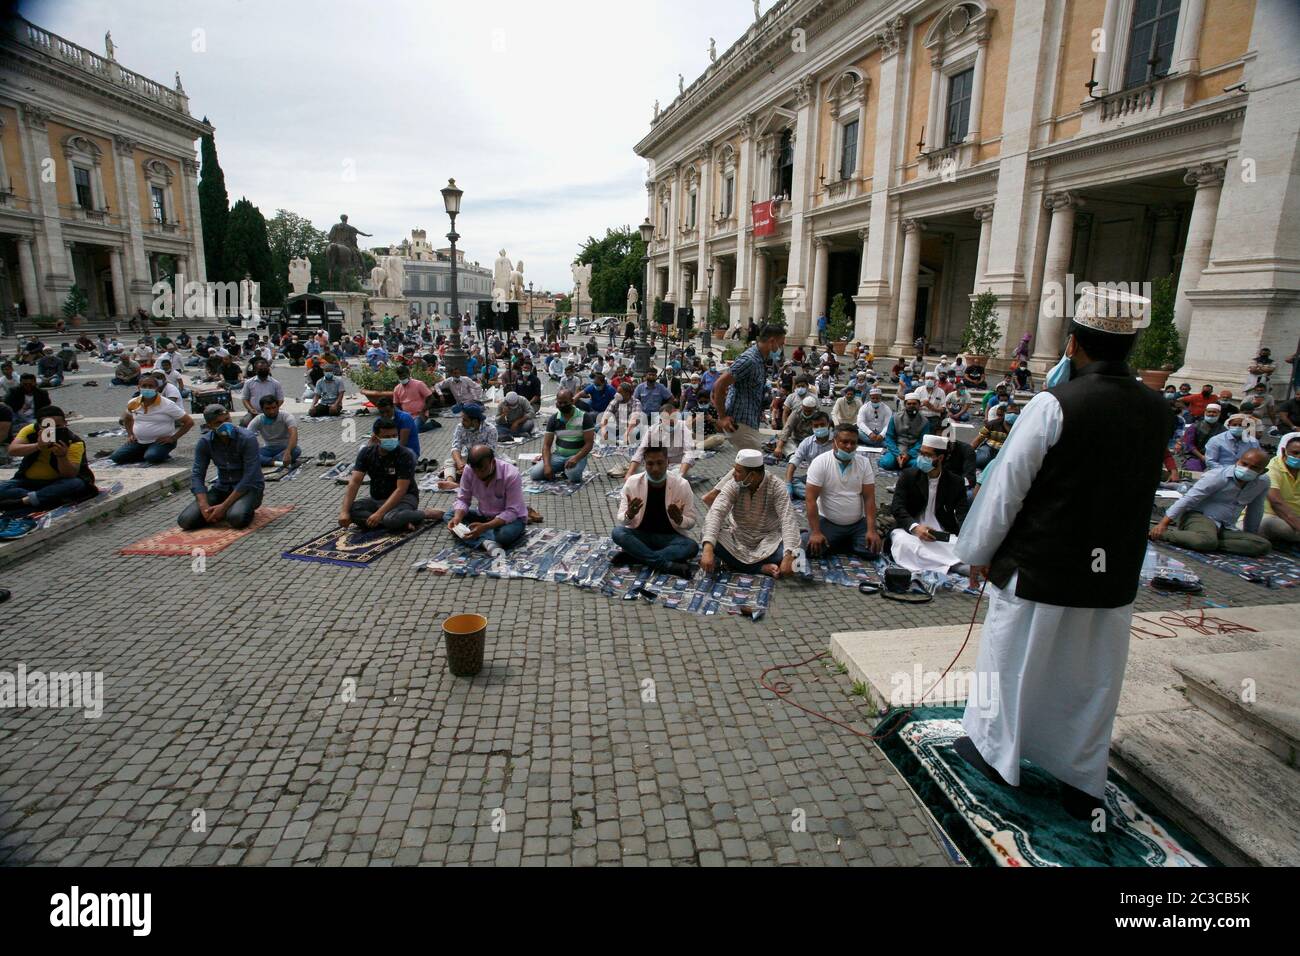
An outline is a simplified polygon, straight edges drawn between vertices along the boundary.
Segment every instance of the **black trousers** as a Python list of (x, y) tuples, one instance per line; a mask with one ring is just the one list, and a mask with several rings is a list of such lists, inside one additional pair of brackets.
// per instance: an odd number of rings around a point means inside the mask
[[(258, 489), (245, 494), (228, 509), (225, 520), (232, 529), (246, 528), (253, 520), (256, 511), (263, 499), (263, 490)], [(183, 510), (177, 522), (181, 530), (192, 531), (209, 525), (208, 521), (204, 518), (196, 499)], [(233, 488), (214, 485), (207, 488), (207, 495), (210, 506), (223, 503), (233, 492)]]
[[(408, 498), (381, 518), (382, 527), (391, 532), (405, 531), (409, 525), (419, 526), (426, 520), (421, 509), (410, 504)], [(356, 499), (349, 512), (349, 516), (355, 525), (364, 530), (368, 530), (367, 520), (384, 505), (382, 501), (369, 497)]]

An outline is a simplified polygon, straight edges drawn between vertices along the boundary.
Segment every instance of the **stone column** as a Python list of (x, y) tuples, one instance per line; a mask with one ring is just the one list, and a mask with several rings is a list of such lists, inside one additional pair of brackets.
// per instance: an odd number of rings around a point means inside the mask
[(899, 289), (897, 324), (893, 346), (893, 353), (901, 356), (912, 353), (914, 338), (912, 334), (916, 309), (921, 235), (925, 228), (923, 223), (916, 219), (903, 219), (902, 224), (904, 235), (901, 282)]
[(940, 118), (942, 114), (942, 105), (939, 100), (942, 77), (941, 67), (942, 55), (940, 51), (931, 52), (930, 61), (931, 68), (929, 96), (925, 135), (926, 144), (931, 150), (946, 146), (945, 137), (941, 130), (944, 125)]
[(990, 245), (992, 234), (993, 205), (987, 204), (974, 209), (974, 219), (980, 222), (980, 229), (975, 276), (974, 293), (979, 293), (982, 289), (985, 274), (987, 270)]
[(696, 289), (694, 300), (696, 323), (697, 329), (703, 329), (709, 307), (706, 271), (709, 263), (708, 243), (713, 222), (712, 200), (713, 182), (712, 142), (706, 140), (699, 148), (699, 187), (697, 195), (697, 225), (698, 239)]
[(29, 316), (40, 313), (42, 309), (33, 254), (33, 238), (25, 236), (17, 236), (20, 278), (26, 312)]
[(1059, 192), (1046, 197), (1044, 207), (1051, 210), (1050, 229), (1043, 276), (1044, 287), (1033, 348), (1033, 361), (1042, 369), (1049, 368), (1058, 361), (1062, 353), (1062, 333), (1069, 313), (1073, 311), (1074, 304), (1066, 293), (1066, 281), (1072, 252), (1075, 212), (1080, 201), (1073, 193)]
[[(857, 231), (857, 237), (862, 246), (861, 253), (858, 290), (854, 298), (855, 304), (863, 297), (868, 278), (867, 271), (867, 262), (869, 239), (870, 233), (868, 228), (862, 228)], [(855, 325), (853, 337), (855, 341), (869, 341), (871, 334), (861, 308), (856, 308), (855, 313)]]
[(1182, 0), (1179, 11), (1181, 40), (1174, 54), (1174, 60), (1171, 71), (1186, 76), (1193, 76), (1199, 72), (1199, 43), (1203, 25), (1205, 0)]
[(152, 300), (151, 288), (153, 280), (149, 259), (144, 247), (143, 238), (142, 212), (140, 206), (137, 174), (133, 152), (138, 143), (118, 134), (114, 138), (114, 161), (123, 204), (120, 208), (125, 219), (128, 232), (128, 255), (123, 265), (124, 282), (129, 284), (128, 299), (132, 308), (142, 307), (149, 311)]
[(34, 211), (41, 217), (36, 238), (38, 249), (43, 248), (46, 271), (43, 277), (37, 276), (41, 297), (34, 312), (58, 316), (64, 300), (73, 283), (72, 266), (63, 237), (61, 216), (55, 182), (42, 175), (42, 163), (52, 158), (47, 124), (51, 117), (47, 110), (25, 103), (19, 113), (19, 131), (26, 134), (25, 153), (30, 181), (36, 185)]
[(989, 36), (988, 30), (983, 30), (976, 39), (978, 44), (973, 72), (968, 128), (968, 133), (964, 141), (969, 142), (977, 141), (979, 137), (986, 65), (986, 53)]
[(110, 252), (110, 262), (114, 299), (113, 303), (114, 317), (123, 317), (128, 315), (128, 311), (123, 266), (123, 258), (121, 250), (117, 247), (111, 247)]
[(771, 297), (768, 286), (769, 260), (767, 252), (761, 249), (756, 250), (754, 268), (754, 321), (761, 326), (768, 316), (768, 311)]
[(729, 320), (730, 326), (745, 325), (750, 311), (750, 284), (749, 263), (752, 247), (751, 218), (752, 214), (750, 181), (752, 173), (754, 144), (752, 115), (743, 117), (740, 126), (739, 166), (737, 174), (735, 202), (736, 238), (735, 280), (730, 296)]
[(204, 241), (202, 232), (199, 199), (197, 191), (199, 163), (190, 158), (183, 158), (181, 162), (183, 182), (182, 193), (186, 201), (186, 226), (193, 252), (189, 265), (193, 280), (206, 286), (207, 279)]
[(906, 88), (906, 69), (908, 58), (902, 55), (908, 34), (908, 24), (902, 16), (889, 23), (875, 37), (879, 47), (880, 66), (876, 94), (877, 102), (871, 187), (870, 222), (863, 239), (864, 255), (858, 292), (855, 298), (857, 336), (879, 354), (883, 354), (892, 342), (891, 313), (891, 282), (895, 241), (895, 231), (891, 224), (890, 194), (899, 161), (899, 141), (906, 138), (904, 124), (899, 117), (901, 91)]
[(1207, 266), (1214, 237), (1220, 196), (1225, 176), (1224, 166), (1216, 164), (1202, 164), (1187, 171), (1183, 181), (1197, 188), (1188, 228), (1175, 299), (1175, 324), (1182, 342), (1186, 344), (1191, 323), (1193, 309), (1186, 292), (1197, 288), (1203, 271)]
[(1117, 28), (1120, 0), (1106, 0), (1101, 27), (1105, 43), (1104, 49), (1096, 55), (1096, 64), (1095, 79), (1099, 84), (1095, 91), (1098, 96), (1108, 92), (1111, 60), (1118, 40)]
[(790, 341), (797, 343), (810, 340), (810, 328), (805, 281), (806, 214), (812, 178), (814, 172), (816, 136), (813, 127), (816, 80), (809, 74), (798, 82), (794, 90), (797, 113), (797, 119), (794, 134), (794, 170), (791, 201), (792, 211), (790, 222), (790, 249), (786, 284), (782, 297)]
[(678, 205), (680, 198), (680, 167), (674, 163), (670, 168), (669, 195), (667, 228), (669, 249), (667, 290), (663, 301), (675, 302), (679, 271), (678, 252)]
[[(827, 286), (829, 263), (829, 244), (824, 238), (818, 237), (813, 239), (815, 250), (815, 263), (812, 281), (812, 289), (811, 318), (814, 323), (822, 314), (827, 314)], [(812, 333), (816, 335), (816, 324), (811, 326)]]

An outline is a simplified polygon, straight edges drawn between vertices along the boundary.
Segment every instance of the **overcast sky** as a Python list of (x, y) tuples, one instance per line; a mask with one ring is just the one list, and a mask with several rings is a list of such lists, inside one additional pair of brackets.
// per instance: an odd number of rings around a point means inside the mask
[[(194, 116), (210, 118), (232, 203), (246, 195), (269, 219), (277, 208), (291, 209), (326, 230), (343, 212), (378, 245), (398, 242), (420, 227), (440, 246), (448, 224), (438, 190), (453, 176), (466, 194), (457, 224), (467, 256), (489, 265), (500, 248), (525, 263), (525, 278), (558, 292), (572, 287), (568, 266), (583, 240), (612, 226), (639, 224), (646, 215), (645, 166), (632, 147), (647, 132), (656, 97), (665, 108), (676, 95), (679, 71), (689, 84), (705, 69), (710, 35), (721, 54), (753, 23), (753, 0), (494, 0), (490, 2), (285, 0), (36, 0), (19, 8), (28, 20), (102, 54), (104, 31), (112, 29), (117, 59), (125, 67), (169, 85), (178, 69)], [(761, 0), (764, 13), (777, 0)]]

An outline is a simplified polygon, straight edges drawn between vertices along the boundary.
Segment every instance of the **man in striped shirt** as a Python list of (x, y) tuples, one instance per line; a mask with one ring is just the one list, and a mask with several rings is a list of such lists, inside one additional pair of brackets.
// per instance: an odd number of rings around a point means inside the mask
[(763, 438), (758, 429), (761, 422), (764, 389), (767, 381), (767, 359), (784, 347), (785, 331), (781, 326), (765, 325), (759, 330), (757, 340), (715, 381), (713, 389), (713, 404), (724, 412), (718, 419), (718, 427), (727, 434), (733, 446), (739, 450), (761, 448)]
[(564, 389), (556, 394), (557, 411), (548, 424), (544, 438), (540, 461), (529, 473), (534, 481), (551, 481), (557, 479), (557, 471), (570, 481), (576, 483), (581, 482), (594, 441), (596, 415), (576, 407), (572, 390)]

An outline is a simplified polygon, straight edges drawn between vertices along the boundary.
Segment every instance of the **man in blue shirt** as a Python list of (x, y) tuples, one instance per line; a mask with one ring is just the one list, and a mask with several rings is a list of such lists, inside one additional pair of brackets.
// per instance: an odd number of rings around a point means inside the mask
[(391, 357), (382, 344), (377, 342), (365, 353), (365, 359), (372, 370), (378, 370), (381, 365), (387, 363)]
[(592, 383), (583, 388), (580, 393), (583, 398), (577, 402), (578, 406), (584, 410), (599, 414), (603, 413), (616, 395), (616, 390), (607, 383), (605, 375), (600, 371), (592, 375)]
[[(191, 531), (225, 520), (232, 529), (242, 529), (250, 524), (263, 499), (264, 485), (257, 438), (253, 433), (231, 423), (229, 411), (223, 405), (211, 404), (205, 408), (203, 416), (208, 429), (199, 439), (195, 449), (190, 488), (196, 499), (180, 515), (177, 523), (182, 530)], [(206, 476), (210, 462), (217, 465), (217, 481), (206, 487)]]
[(737, 450), (760, 449), (764, 439), (759, 430), (764, 403), (764, 393), (767, 383), (767, 365), (769, 357), (781, 351), (785, 342), (785, 329), (779, 326), (766, 325), (757, 330), (755, 343), (747, 349), (715, 383), (712, 392), (713, 405), (719, 410), (718, 428), (727, 434), (730, 442)]
[(655, 415), (659, 412), (664, 400), (672, 396), (671, 390), (658, 381), (657, 370), (652, 367), (646, 372), (644, 382), (635, 388), (633, 397), (641, 409), (647, 416)]
[[(1244, 451), (1233, 465), (1212, 470), (1193, 485), (1186, 494), (1169, 508), (1163, 518), (1150, 531), (1150, 539), (1201, 552), (1221, 551), (1234, 554), (1260, 556), (1271, 550), (1270, 541), (1257, 533), (1261, 524), (1270, 483), (1265, 475), (1269, 465), (1268, 455), (1257, 446)], [(1244, 509), (1243, 531), (1236, 530), (1236, 525)]]
[(1247, 450), (1260, 448), (1260, 443), (1256, 438), (1246, 435), (1246, 426), (1249, 416), (1238, 414), (1230, 417), (1227, 422), (1227, 430), (1209, 439), (1205, 447), (1205, 470), (1210, 471), (1222, 468), (1232, 468)]
[(418, 462), (421, 451), (418, 424), (412, 415), (406, 412), (396, 408), (392, 396), (386, 395), (376, 399), (376, 407), (380, 417), (386, 419), (393, 419), (398, 424), (400, 444), (414, 453)]

